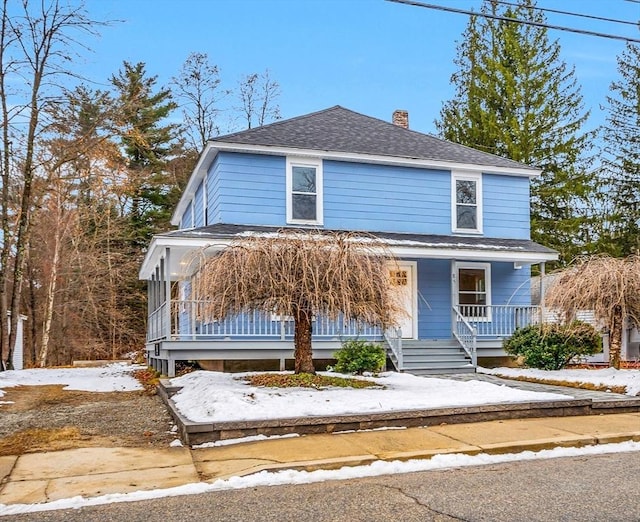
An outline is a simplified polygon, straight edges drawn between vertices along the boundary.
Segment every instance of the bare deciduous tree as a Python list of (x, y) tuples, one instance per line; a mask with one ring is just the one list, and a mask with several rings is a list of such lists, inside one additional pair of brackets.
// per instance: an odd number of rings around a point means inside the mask
[(572, 266), (561, 273), (557, 281), (553, 283), (545, 298), (545, 306), (562, 311), (567, 321), (574, 320), (578, 311), (592, 310), (597, 320), (601, 321), (608, 327), (610, 338), (610, 365), (619, 369), (625, 317), (640, 325), (640, 256), (632, 256), (625, 258), (613, 258), (606, 255), (580, 259)]
[(276, 100), (280, 94), (280, 88), (279, 83), (271, 78), (268, 68), (263, 74), (254, 73), (247, 75), (241, 78), (238, 87), (238, 98), (240, 102), (239, 109), (246, 121), (247, 128), (251, 128), (254, 126), (262, 126), (270, 121), (280, 119), (280, 110)]
[(172, 79), (172, 84), (184, 118), (183, 130), (189, 143), (194, 150), (199, 151), (203, 149), (208, 140), (218, 135), (220, 131), (218, 117), (220, 111), (219, 102), (228, 95), (230, 91), (222, 89), (218, 66), (210, 63), (206, 53), (195, 52), (190, 54), (181, 69), (179, 76)]
[(274, 236), (252, 236), (240, 239), (219, 254), (204, 260), (193, 282), (194, 298), (206, 301), (203, 320), (212, 320), (256, 310), (292, 317), (294, 321), (295, 373), (314, 373), (311, 342), (313, 317), (322, 316), (335, 320), (341, 317), (385, 328), (395, 323), (402, 310), (397, 292), (393, 290), (389, 278), (389, 262), (393, 262), (393, 257), (384, 244), (370, 237), (366, 240), (347, 233), (322, 233), (318, 231), (282, 231)]
[[(15, 200), (15, 225), (10, 226), (8, 217), (2, 212), (3, 237), (0, 273), (0, 350), (4, 365), (11, 365), (21, 305), (23, 278), (34, 200), (34, 185), (38, 172), (37, 154), (38, 140), (48, 123), (43, 117), (45, 108), (59, 99), (62, 89), (54, 78), (72, 74), (68, 68), (73, 62), (74, 50), (83, 45), (76, 38), (85, 33), (93, 34), (95, 27), (102, 24), (88, 18), (82, 3), (74, 5), (58, 0), (35, 2), (24, 0), (17, 6), (4, 1), (0, 23), (0, 93), (3, 159), (1, 163), (3, 188), (1, 206), (5, 209), (9, 202), (6, 198)], [(18, 78), (26, 87), (25, 92), (10, 93), (6, 88), (13, 78)], [(11, 327), (7, 329), (5, 323), (6, 313), (11, 312)], [(10, 186), (12, 173), (18, 181)], [(11, 194), (12, 186), (16, 194)], [(10, 256), (12, 261), (10, 274)]]

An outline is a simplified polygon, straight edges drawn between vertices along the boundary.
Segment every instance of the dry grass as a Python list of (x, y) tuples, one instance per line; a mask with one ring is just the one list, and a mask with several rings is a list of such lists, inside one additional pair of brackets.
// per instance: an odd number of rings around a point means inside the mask
[(527, 376), (519, 376), (503, 375), (495, 374), (502, 378), (513, 380), (543, 384), (555, 385), (589, 390), (596, 391), (601, 391), (622, 394), (626, 394), (626, 386), (618, 385), (611, 386), (594, 384), (595, 383), (570, 381), (555, 379), (546, 379)]
[(0, 440), (0, 456), (7, 455), (20, 455), (26, 453), (41, 451), (50, 451), (53, 449), (64, 449), (70, 447), (76, 447), (76, 442), (84, 438), (77, 427), (66, 426), (66, 427), (53, 429), (37, 428), (29, 429), (15, 433)]
[(290, 387), (300, 387), (320, 389), (324, 388), (335, 387), (365, 388), (372, 387), (382, 387), (374, 382), (360, 379), (356, 379), (328, 376), (315, 375), (306, 373), (300, 374), (257, 374), (244, 377), (241, 379), (254, 386), (275, 387), (287, 388)]
[(151, 395), (155, 395), (160, 378), (160, 374), (156, 371), (150, 368), (133, 371), (133, 375), (142, 385), (146, 394)]

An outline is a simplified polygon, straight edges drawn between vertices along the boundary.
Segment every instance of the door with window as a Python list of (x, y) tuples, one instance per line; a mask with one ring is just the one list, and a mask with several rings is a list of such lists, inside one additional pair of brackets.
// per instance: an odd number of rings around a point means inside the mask
[(403, 339), (413, 339), (417, 338), (416, 316), (417, 302), (416, 283), (415, 279), (416, 275), (416, 262), (402, 262), (389, 265), (389, 275), (391, 284), (399, 293), (399, 298), (403, 312), (398, 318), (398, 325), (401, 329)]
[(490, 320), (491, 310), (490, 273), (490, 263), (456, 263), (454, 277), (456, 284), (454, 299), (459, 308), (461, 314), (465, 317), (474, 320)]

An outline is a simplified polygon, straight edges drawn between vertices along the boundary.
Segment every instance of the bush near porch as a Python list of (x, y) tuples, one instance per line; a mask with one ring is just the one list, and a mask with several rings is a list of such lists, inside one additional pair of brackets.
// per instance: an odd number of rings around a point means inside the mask
[(586, 323), (577, 321), (567, 324), (553, 324), (533, 325), (516, 329), (512, 337), (504, 341), (503, 346), (506, 353), (514, 356), (523, 357), (523, 361), (526, 366), (545, 370), (560, 370), (575, 358), (584, 355), (593, 355), (601, 350), (601, 337), (594, 327)]
[(356, 374), (361, 375), (365, 372), (377, 373), (385, 369), (386, 357), (386, 352), (380, 343), (376, 343), (355, 339), (344, 342), (341, 349), (334, 353), (337, 362), (333, 368), (334, 371), (346, 374)]

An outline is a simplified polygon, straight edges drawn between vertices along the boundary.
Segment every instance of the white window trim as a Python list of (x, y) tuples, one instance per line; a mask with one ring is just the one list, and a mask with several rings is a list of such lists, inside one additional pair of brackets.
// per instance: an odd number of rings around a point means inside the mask
[(463, 316), (467, 319), (469, 319), (475, 322), (492, 322), (492, 317), (491, 308), (492, 304), (491, 279), (491, 263), (471, 262), (456, 262), (454, 265), (454, 270), (455, 290), (454, 297), (456, 306), (460, 309), (459, 297), (460, 293), (459, 284), (459, 269), (482, 269), (485, 273), (485, 282), (486, 286), (485, 290), (486, 296), (487, 315), (483, 317), (471, 317)]
[(203, 214), (203, 222), (204, 226), (208, 226), (208, 207), (207, 209), (208, 204), (207, 185), (207, 181), (208, 173), (203, 179), (203, 190), (202, 194)]
[[(451, 214), (452, 232), (458, 234), (483, 234), (483, 198), (482, 177), (482, 173), (476, 173), (453, 171), (451, 173)], [(474, 181), (476, 184), (476, 193), (477, 229), (458, 228), (457, 223), (457, 203), (456, 182), (460, 180), (463, 181)]]
[[(293, 224), (323, 225), (323, 177), (322, 160), (313, 158), (287, 157), (286, 162), (286, 223)], [(293, 211), (292, 206), (292, 188), (293, 182), (292, 178), (293, 171), (293, 167), (312, 167), (316, 169), (316, 220), (306, 220), (294, 219), (292, 215)]]

